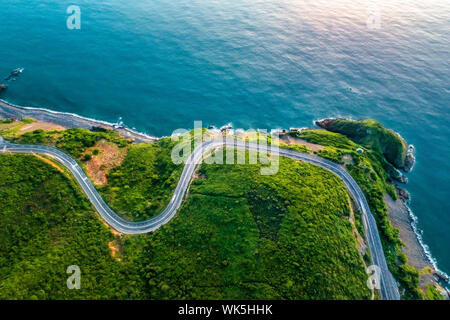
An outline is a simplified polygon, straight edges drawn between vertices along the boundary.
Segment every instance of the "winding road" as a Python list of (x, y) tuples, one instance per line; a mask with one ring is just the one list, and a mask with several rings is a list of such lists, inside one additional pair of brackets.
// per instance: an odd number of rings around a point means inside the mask
[(138, 234), (151, 232), (156, 230), (171, 220), (176, 214), (181, 205), (196, 167), (202, 161), (203, 157), (214, 149), (225, 146), (252, 151), (269, 152), (297, 160), (304, 161), (325, 168), (338, 176), (345, 184), (349, 192), (362, 212), (362, 219), (366, 237), (371, 254), (372, 263), (380, 268), (380, 291), (382, 299), (391, 300), (400, 300), (397, 283), (388, 269), (376, 223), (363, 192), (353, 178), (338, 164), (311, 154), (302, 153), (286, 149), (271, 150), (270, 147), (238, 141), (209, 140), (197, 147), (189, 157), (184, 168), (177, 186), (167, 207), (157, 216), (142, 222), (132, 222), (125, 220), (116, 214), (104, 201), (77, 162), (70, 156), (56, 148), (40, 145), (27, 145), (11, 144), (5, 141), (0, 136), (0, 153), (18, 153), (46, 155), (53, 158), (70, 170), (81, 187), (102, 218), (112, 227), (123, 234)]

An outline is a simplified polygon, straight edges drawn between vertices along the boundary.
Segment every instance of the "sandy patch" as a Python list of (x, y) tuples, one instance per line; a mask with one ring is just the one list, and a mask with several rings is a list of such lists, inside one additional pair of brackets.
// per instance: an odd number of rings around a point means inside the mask
[[(12, 121), (14, 122), (8, 123), (0, 123), (0, 130), (7, 129), (8, 129), (21, 123), (22, 122), (20, 122), (16, 120)], [(0, 120), (4, 120), (5, 119), (0, 119)]]
[(286, 134), (282, 134), (284, 135), (280, 135), (280, 139), (288, 145), (303, 145), (307, 147), (309, 151), (319, 151), (324, 149), (324, 146), (308, 142), (308, 141), (295, 137), (290, 136), (292, 135)]
[(121, 248), (119, 243), (116, 238), (115, 240), (112, 241), (108, 243), (108, 246), (111, 252), (111, 256), (119, 261), (121, 261), (121, 257), (120, 259), (121, 253)]
[(14, 137), (19, 130), (19, 129), (25, 124), (20, 121), (14, 120), (13, 122), (9, 123), (0, 123), (0, 131), (1, 131), (3, 136), (6, 137)]
[[(84, 154), (91, 154), (93, 158), (85, 163), (87, 174), (92, 180), (95, 185), (105, 185), (108, 183), (107, 179), (107, 175), (109, 171), (115, 167), (119, 166), (123, 161), (125, 157), (127, 152), (127, 148), (120, 148), (116, 145), (112, 143), (106, 141), (102, 139), (96, 143), (94, 147), (88, 149)], [(98, 155), (94, 155), (93, 153), (96, 149), (99, 151)]]
[(28, 132), (30, 132), (36, 130), (41, 129), (45, 131), (62, 131), (66, 129), (65, 127), (53, 123), (42, 121), (36, 121), (36, 122), (25, 124), (19, 129), (19, 133), (22, 134)]

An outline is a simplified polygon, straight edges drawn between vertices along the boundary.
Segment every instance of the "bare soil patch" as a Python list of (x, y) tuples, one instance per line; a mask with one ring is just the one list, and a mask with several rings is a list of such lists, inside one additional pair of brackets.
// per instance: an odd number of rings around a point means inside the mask
[[(84, 154), (91, 154), (92, 158), (84, 163), (87, 171), (88, 176), (90, 177), (95, 185), (105, 185), (108, 183), (107, 179), (107, 175), (109, 171), (115, 167), (119, 166), (123, 161), (127, 153), (128, 148), (119, 148), (118, 146), (103, 139), (96, 143), (94, 147), (88, 149)], [(93, 152), (97, 149), (99, 154), (95, 155), (94, 156)]]
[(45, 131), (62, 131), (66, 130), (66, 128), (60, 125), (55, 124), (53, 123), (42, 121), (36, 121), (36, 122), (25, 124), (19, 129), (19, 133), (22, 134), (28, 132), (30, 132), (36, 130), (41, 129)]
[(309, 151), (319, 151), (324, 149), (324, 146), (308, 142), (308, 141), (295, 137), (293, 137), (288, 134), (282, 134), (284, 135), (280, 135), (280, 139), (288, 145), (303, 145), (307, 147)]
[(116, 239), (108, 243), (108, 246), (111, 252), (111, 256), (119, 261), (121, 260), (121, 247), (119, 241)]

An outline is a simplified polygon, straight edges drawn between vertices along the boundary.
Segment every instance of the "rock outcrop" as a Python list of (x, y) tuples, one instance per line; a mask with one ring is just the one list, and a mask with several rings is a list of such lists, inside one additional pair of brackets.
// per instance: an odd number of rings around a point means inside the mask
[(408, 146), (408, 150), (405, 159), (403, 169), (405, 172), (409, 172), (413, 169), (415, 162), (415, 149), (413, 145)]
[(396, 185), (396, 190), (398, 195), (402, 200), (406, 201), (410, 200), (410, 195), (408, 191), (404, 189), (397, 186)]
[(394, 176), (392, 174), (392, 177), (394, 180), (403, 184), (407, 184), (408, 182), (408, 178), (403, 174), (399, 172), (399, 174)]

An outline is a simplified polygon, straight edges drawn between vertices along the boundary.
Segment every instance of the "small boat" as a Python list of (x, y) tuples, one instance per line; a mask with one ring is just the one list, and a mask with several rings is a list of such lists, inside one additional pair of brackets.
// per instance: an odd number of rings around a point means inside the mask
[(13, 75), (18, 75), (23, 72), (24, 68), (19, 68), (14, 70), (10, 73)]
[(7, 88), (7, 86), (3, 84), (0, 84), (0, 92), (6, 90)]
[(24, 68), (18, 68), (14, 70), (13, 70), (7, 78), (5, 78), (5, 81), (7, 81), (17, 77), (18, 76), (23, 72)]

